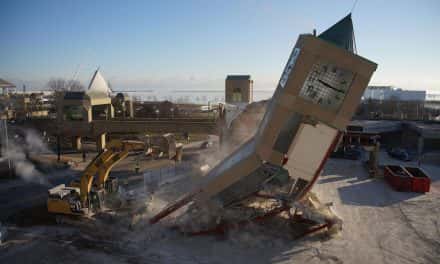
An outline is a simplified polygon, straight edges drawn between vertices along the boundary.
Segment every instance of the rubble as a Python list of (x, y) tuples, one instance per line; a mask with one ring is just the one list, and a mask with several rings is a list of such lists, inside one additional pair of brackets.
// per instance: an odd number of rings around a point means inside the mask
[(302, 218), (310, 220), (322, 225), (325, 225), (327, 235), (334, 236), (340, 233), (342, 229), (343, 220), (335, 214), (331, 207), (334, 204), (330, 203), (322, 204), (314, 193), (310, 191), (305, 199), (300, 202), (294, 202), (292, 207), (301, 212)]
[(290, 189), (293, 184), (292, 180), (281, 186), (278, 181), (267, 182), (261, 192), (251, 194), (244, 198), (238, 201), (232, 202), (225, 206), (224, 203), (217, 200), (209, 200), (203, 203), (192, 202), (183, 212), (176, 216), (174, 222), (176, 226), (182, 233), (193, 236), (198, 235), (226, 234), (253, 224), (265, 226), (270, 226), (272, 232), (278, 227), (278, 236), (286, 236), (290, 239), (294, 239), (317, 231), (323, 230), (328, 237), (333, 236), (339, 233), (342, 229), (342, 219), (335, 214), (331, 208), (332, 203), (323, 204), (314, 193), (310, 192), (301, 200), (296, 200), (291, 196)]

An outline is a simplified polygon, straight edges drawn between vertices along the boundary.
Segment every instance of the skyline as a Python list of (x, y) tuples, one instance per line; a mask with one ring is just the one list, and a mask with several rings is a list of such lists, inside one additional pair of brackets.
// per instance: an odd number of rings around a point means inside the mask
[[(256, 1), (196, 1), (180, 2), (166, 1), (156, 2), (130, 1), (128, 5), (122, 5), (117, 1), (48, 1), (8, 1), (4, 3), (6, 15), (0, 29), (7, 38), (2, 39), (0, 77), (14, 82), (19, 89), (23, 83), (31, 89), (43, 89), (50, 78), (72, 78), (78, 70), (77, 79), (87, 86), (93, 72), (99, 66), (106, 79), (111, 82), (114, 90), (155, 89), (164, 90), (189, 89), (219, 90), (224, 88), (224, 80), (228, 74), (250, 74), (254, 80), (256, 90), (274, 90), (292, 48), (299, 34), (311, 33), (314, 28), (320, 33), (349, 13), (354, 1), (338, 1), (337, 5), (323, 1), (276, 1), (272, 2)], [(440, 1), (422, 1), (420, 5), (413, 1), (386, 2), (359, 0), (352, 14), (358, 54), (379, 63), (370, 85), (391, 85), (405, 89), (426, 90), (440, 93), (439, 67), (435, 63), (440, 57), (436, 47), (440, 40), (440, 36), (433, 34), (440, 25)]]

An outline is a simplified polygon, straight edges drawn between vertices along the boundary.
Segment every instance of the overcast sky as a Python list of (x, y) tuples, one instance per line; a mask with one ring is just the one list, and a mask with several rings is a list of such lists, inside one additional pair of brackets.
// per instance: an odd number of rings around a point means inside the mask
[[(354, 0), (322, 1), (315, 0), (295, 1), (149, 1), (68, 1), (37, 1), (3, 0), (2, 5), (0, 51), (0, 77), (34, 89), (42, 89), (51, 77), (72, 78), (78, 71), (77, 78), (86, 85), (98, 65), (105, 78), (111, 82), (114, 89), (202, 89), (223, 90), (226, 74), (251, 74), (255, 83), (255, 89), (273, 90), (299, 33), (310, 33), (314, 28), (320, 33), (346, 15), (353, 6)], [(440, 0), (403, 1), (359, 0), (352, 15), (358, 51), (360, 55), (380, 64), (371, 84), (393, 85), (407, 89), (424, 89), (440, 93), (440, 29)]]

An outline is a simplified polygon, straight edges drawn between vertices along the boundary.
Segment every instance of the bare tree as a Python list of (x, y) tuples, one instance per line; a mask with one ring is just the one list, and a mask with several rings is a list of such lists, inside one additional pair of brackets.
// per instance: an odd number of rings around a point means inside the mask
[(84, 91), (85, 89), (84, 87), (79, 81), (75, 80), (69, 80), (67, 83), (67, 89), (70, 91)]
[(64, 79), (60, 78), (54, 78), (50, 79), (47, 85), (51, 90), (56, 91), (65, 91), (66, 89), (66, 81)]
[(51, 90), (56, 91), (85, 91), (84, 87), (79, 81), (75, 80), (66, 80), (62, 78), (53, 78), (51, 79), (50, 79), (47, 85)]

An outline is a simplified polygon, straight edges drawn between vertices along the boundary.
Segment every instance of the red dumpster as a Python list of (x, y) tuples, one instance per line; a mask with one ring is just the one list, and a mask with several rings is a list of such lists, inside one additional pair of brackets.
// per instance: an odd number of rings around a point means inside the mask
[(397, 191), (405, 192), (409, 192), (412, 191), (412, 178), (410, 173), (400, 166), (396, 166), (390, 165), (389, 166), (385, 166), (385, 170), (384, 173), (386, 181)]
[(405, 167), (406, 172), (407, 171), (411, 174), (412, 178), (412, 186), (411, 190), (414, 192), (425, 193), (425, 192), (429, 192), (430, 188), (430, 183), (431, 183), (430, 179), (427, 175), (421, 168), (411, 167)]

